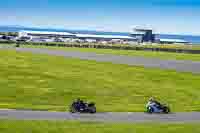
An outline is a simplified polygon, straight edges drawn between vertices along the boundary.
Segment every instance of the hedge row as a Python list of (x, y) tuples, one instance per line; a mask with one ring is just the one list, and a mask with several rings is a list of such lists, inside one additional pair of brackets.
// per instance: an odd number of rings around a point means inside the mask
[[(56, 43), (58, 42), (52, 43), (54, 42), (50, 43), (42, 42), (43, 43), (27, 42), (20, 42), (21, 45), (34, 45), (47, 46), (51, 46), (66, 47), (70, 47), (85, 48), (89, 48), (106, 49), (111, 49), (128, 50), (132, 50), (155, 51), (160, 52), (158, 51), (165, 52), (170, 52), (183, 53), (200, 54), (200, 50), (196, 49), (197, 50), (192, 49), (180, 48), (168, 48), (149, 46), (142, 46), (132, 45), (134, 46), (126, 45), (111, 45), (95, 44), (79, 43)], [(2, 42), (4, 43), (8, 43), (10, 44), (14, 42), (9, 41), (7, 42)], [(1, 41), (0, 43), (2, 43)]]
[(4, 42), (4, 40), (0, 40), (0, 44), (12, 44), (16, 42), (13, 41), (9, 41), (5, 40)]

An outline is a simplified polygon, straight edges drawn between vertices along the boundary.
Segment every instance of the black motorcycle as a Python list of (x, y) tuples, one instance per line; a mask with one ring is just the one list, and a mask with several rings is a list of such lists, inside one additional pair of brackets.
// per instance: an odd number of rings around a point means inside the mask
[(91, 102), (92, 103), (83, 103), (73, 102), (70, 106), (69, 111), (72, 113), (96, 113), (96, 110), (95, 103)]

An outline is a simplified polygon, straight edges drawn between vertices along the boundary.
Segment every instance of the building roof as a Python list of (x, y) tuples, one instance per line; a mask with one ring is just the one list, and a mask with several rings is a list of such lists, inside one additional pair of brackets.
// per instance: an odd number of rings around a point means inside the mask
[(134, 35), (144, 35), (146, 33), (142, 31), (134, 31), (129, 34)]
[(134, 30), (138, 30), (145, 31), (149, 31), (149, 30), (153, 31), (153, 28), (148, 26), (137, 26), (132, 29)]
[(56, 32), (40, 31), (27, 31), (23, 30), (25, 31), (21, 31), (19, 32), (32, 34), (43, 35), (53, 35), (68, 36), (72, 36), (80, 38), (87, 38), (96, 39), (100, 38), (109, 39), (135, 39), (135, 38), (130, 36), (114, 35), (103, 35), (87, 34), (74, 34), (66, 32)]
[(48, 35), (46, 34), (51, 35), (74, 35), (74, 34), (66, 32), (56, 32), (42, 31), (28, 31), (27, 31), (24, 30), (19, 32), (23, 32), (33, 34), (35, 34)]
[(99, 38), (112, 39), (136, 39), (130, 36), (126, 36), (112, 35), (101, 35), (87, 34), (76, 34), (76, 37), (85, 38)]
[(167, 42), (180, 43), (188, 43), (188, 42), (182, 39), (159, 39), (159, 41), (163, 42)]

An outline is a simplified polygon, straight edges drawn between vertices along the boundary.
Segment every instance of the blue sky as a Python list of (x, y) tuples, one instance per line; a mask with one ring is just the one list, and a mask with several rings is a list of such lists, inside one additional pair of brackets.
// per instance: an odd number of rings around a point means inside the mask
[(29, 26), (46, 27), (55, 28), (78, 29), (100, 30), (111, 31), (130, 31), (132, 27), (137, 26), (145, 27), (149, 27), (153, 28), (156, 32), (163, 33), (200, 34), (199, 23), (200, 25), (200, 0), (3, 0), (0, 4), (0, 25), (16, 25)]

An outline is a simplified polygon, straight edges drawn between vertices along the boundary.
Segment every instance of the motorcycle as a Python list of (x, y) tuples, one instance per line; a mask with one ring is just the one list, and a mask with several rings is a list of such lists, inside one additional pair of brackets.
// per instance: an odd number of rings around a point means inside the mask
[(147, 113), (151, 113), (149, 114), (156, 113), (163, 113), (167, 114), (170, 113), (170, 108), (168, 106), (164, 105), (158, 105), (154, 103), (150, 103), (152, 104), (147, 104), (146, 109), (147, 107)]
[(73, 102), (70, 106), (69, 112), (70, 111), (72, 113), (96, 113), (96, 110), (95, 103), (91, 102), (92, 103), (82, 103), (82, 105), (79, 104), (81, 103)]

